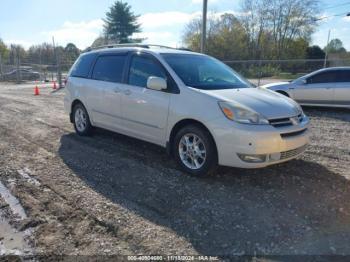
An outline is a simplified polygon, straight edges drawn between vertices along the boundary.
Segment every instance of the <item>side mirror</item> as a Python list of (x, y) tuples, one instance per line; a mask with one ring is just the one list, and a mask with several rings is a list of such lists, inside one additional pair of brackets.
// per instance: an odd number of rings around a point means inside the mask
[(300, 82), (304, 85), (307, 84), (307, 80), (305, 79), (304, 79)]
[(165, 79), (163, 78), (151, 76), (151, 77), (148, 78), (147, 83), (147, 87), (148, 89), (157, 90), (159, 91), (167, 89), (167, 83)]

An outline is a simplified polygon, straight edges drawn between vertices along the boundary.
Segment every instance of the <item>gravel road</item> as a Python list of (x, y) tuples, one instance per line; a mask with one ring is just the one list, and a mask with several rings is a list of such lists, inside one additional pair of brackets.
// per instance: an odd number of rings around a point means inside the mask
[(63, 110), (63, 91), (54, 92), (48, 87), (41, 88), (41, 95), (34, 98), (32, 85), (10, 85), (0, 84), (0, 180), (20, 202), (29, 217), (16, 223), (9, 217), (9, 222), (19, 231), (31, 229), (32, 235), (29, 242), (36, 255), (111, 255), (115, 254), (212, 255), (221, 257), (229, 255), (294, 255), (350, 254), (350, 111), (331, 109), (304, 109), (312, 122), (311, 144), (305, 154), (297, 159), (287, 163), (259, 170), (245, 170), (221, 167), (211, 178), (199, 179), (187, 176), (178, 171), (173, 160), (167, 156), (162, 148), (124, 136), (98, 129), (93, 137), (83, 138), (76, 136), (67, 116)]

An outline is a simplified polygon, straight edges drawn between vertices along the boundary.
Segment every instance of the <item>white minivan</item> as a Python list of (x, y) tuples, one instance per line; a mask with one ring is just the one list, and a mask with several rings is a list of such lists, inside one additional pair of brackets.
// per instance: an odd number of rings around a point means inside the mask
[(208, 173), (218, 165), (246, 168), (260, 168), (294, 159), (304, 151), (309, 141), (309, 121), (298, 104), (290, 98), (266, 89), (256, 88), (225, 64), (209, 56), (188, 51), (150, 45), (118, 46), (114, 45), (86, 52), (80, 56), (70, 71), (66, 87), (65, 108), (78, 134), (83, 136), (91, 134), (93, 127), (99, 127), (140, 139), (165, 147), (170, 154), (174, 156), (180, 167), (187, 173), (200, 176)]

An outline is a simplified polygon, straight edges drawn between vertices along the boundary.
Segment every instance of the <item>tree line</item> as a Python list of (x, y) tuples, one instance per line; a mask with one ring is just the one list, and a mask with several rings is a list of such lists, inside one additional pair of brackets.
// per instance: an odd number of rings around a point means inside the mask
[[(206, 52), (222, 60), (262, 60), (307, 59), (324, 59), (326, 50), (329, 53), (337, 53), (347, 57), (348, 55), (341, 41), (337, 39), (330, 41), (329, 45), (323, 48), (316, 45), (311, 45), (311, 36), (318, 26), (317, 22), (320, 11), (318, 0), (242, 0), (240, 12), (236, 15), (228, 13), (218, 16), (214, 13), (209, 16), (208, 21), (207, 43)], [(183, 38), (184, 44), (190, 49), (196, 51), (200, 50), (201, 27), (202, 19), (199, 17), (194, 19), (186, 26)]]
[(52, 66), (57, 64), (57, 57), (60, 64), (65, 65), (67, 64), (70, 65), (75, 61), (82, 51), (72, 43), (67, 44), (65, 47), (61, 46), (54, 48), (52, 44), (45, 43), (38, 45), (34, 45), (30, 47), (26, 50), (23, 46), (14, 44), (6, 45), (0, 38), (0, 53), (1, 61), (3, 65), (16, 65), (18, 62), (22, 65), (28, 64), (43, 65), (50, 65)]
[[(274, 60), (297, 59), (324, 59), (326, 51), (330, 54), (337, 54), (337, 58), (349, 58), (349, 54), (339, 39), (334, 39), (324, 48), (317, 46), (311, 46), (311, 36), (318, 26), (317, 22), (320, 11), (320, 0), (241, 0), (241, 8), (237, 14), (227, 13), (220, 15), (211, 12), (208, 19), (208, 25), (206, 53), (224, 61), (235, 60)], [(55, 50), (51, 44), (46, 43), (35, 45), (26, 50), (20, 45), (6, 45), (0, 38), (0, 57), (2, 63), (15, 64), (19, 61), (23, 64), (55, 65), (57, 62), (56, 53), (61, 65), (71, 65), (82, 52), (72, 42), (64, 46), (57, 46)], [(116, 1), (106, 13), (101, 36), (93, 41), (92, 47), (114, 43), (139, 43), (146, 39), (134, 38), (135, 33), (141, 32), (141, 25), (138, 21), (139, 15), (134, 14), (130, 5), (122, 1)], [(200, 51), (201, 26), (202, 20), (198, 17), (189, 22), (185, 27), (182, 41), (186, 47), (194, 51)]]

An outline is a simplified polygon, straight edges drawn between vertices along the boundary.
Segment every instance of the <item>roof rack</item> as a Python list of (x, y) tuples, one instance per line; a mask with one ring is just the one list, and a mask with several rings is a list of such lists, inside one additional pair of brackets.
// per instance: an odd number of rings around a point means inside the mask
[(90, 47), (86, 50), (89, 51), (101, 49), (124, 47), (134, 47), (145, 48), (149, 49), (153, 47), (161, 48), (172, 49), (176, 49), (171, 47), (161, 45), (147, 44), (134, 44), (130, 43), (132, 44), (112, 44), (104, 45), (96, 47)]

